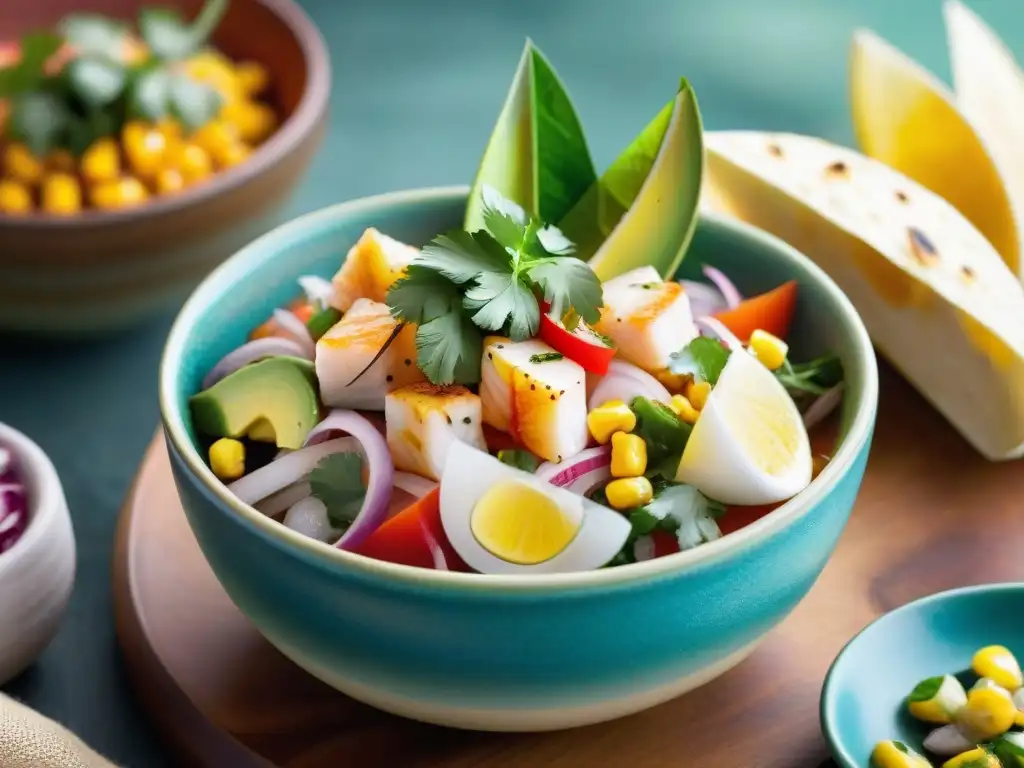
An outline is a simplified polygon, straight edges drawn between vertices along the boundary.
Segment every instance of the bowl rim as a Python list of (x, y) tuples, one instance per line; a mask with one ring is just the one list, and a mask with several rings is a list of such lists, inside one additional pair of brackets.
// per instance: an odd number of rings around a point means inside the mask
[(39, 445), (25, 434), (6, 423), (0, 421), (0, 446), (11, 451), (20, 466), (29, 496), (29, 518), (27, 528), (10, 549), (0, 554), (0, 581), (6, 572), (14, 568), (19, 559), (31, 557), (51, 532), (56, 518), (67, 513), (62, 483), (51, 459)]
[(868, 632), (877, 631), (878, 626), (905, 613), (912, 613), (932, 604), (965, 597), (970, 598), (982, 593), (1003, 592), (1024, 592), (1024, 582), (993, 582), (949, 589), (923, 596), (878, 615), (846, 642), (829, 667), (824, 679), (819, 705), (819, 716), (821, 729), (833, 758), (841, 764), (841, 768), (862, 768), (862, 764), (853, 758), (837, 734), (839, 729), (832, 726), (836, 722), (835, 707), (837, 694), (840, 686), (837, 680), (838, 668), (852, 647)]
[(165, 435), (194, 478), (226, 509), (238, 514), (241, 520), (283, 548), (293, 548), (327, 570), (341, 565), (361, 574), (416, 587), (433, 586), (484, 592), (495, 589), (526, 592), (628, 585), (640, 581), (672, 575), (745, 548), (785, 528), (825, 498), (870, 441), (878, 400), (878, 371), (873, 349), (865, 326), (845, 294), (820, 267), (784, 241), (737, 219), (701, 211), (701, 218), (736, 232), (803, 265), (848, 320), (864, 365), (863, 404), (851, 422), (846, 436), (832, 460), (807, 489), (750, 525), (721, 538), (686, 551), (648, 561), (592, 571), (536, 575), (490, 575), (432, 570), (385, 562), (344, 551), (291, 530), (238, 500), (206, 465), (186, 433), (184, 415), (176, 405), (175, 383), (187, 336), (198, 314), (255, 264), (273, 258), (278, 246), (291, 240), (294, 233), (325, 219), (341, 218), (390, 206), (467, 197), (468, 185), (418, 188), (385, 193), (342, 202), (302, 215), (258, 238), (222, 263), (204, 279), (182, 307), (169, 332), (159, 369), (159, 403)]
[(299, 102), (293, 112), (268, 140), (259, 146), (245, 162), (216, 174), (205, 182), (173, 195), (156, 197), (140, 207), (106, 211), (88, 209), (75, 216), (60, 216), (40, 212), (29, 216), (0, 216), (0, 227), (21, 230), (59, 229), (63, 231), (115, 225), (128, 221), (144, 221), (192, 207), (249, 183), (292, 153), (306, 138), (316, 125), (320, 116), (326, 112), (331, 90), (331, 68), (329, 51), (322, 34), (296, 0), (253, 0), (269, 10), (296, 38), (307, 69), (307, 81)]

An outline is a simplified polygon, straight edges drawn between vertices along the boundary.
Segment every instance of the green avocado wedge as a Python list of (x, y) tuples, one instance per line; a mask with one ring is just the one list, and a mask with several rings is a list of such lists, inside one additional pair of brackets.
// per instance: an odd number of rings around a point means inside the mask
[(558, 224), (565, 235), (576, 244), (576, 256), (588, 261), (600, 279), (606, 280), (638, 267), (652, 264), (665, 279), (673, 275), (684, 257), (696, 227), (704, 166), (703, 128), (694, 90), (683, 78), (678, 93), (658, 114)]
[(471, 232), (484, 229), (482, 190), (488, 184), (506, 198), (515, 202), (540, 221), (551, 223), (560, 220), (596, 181), (596, 173), (578, 116), (565, 88), (551, 65), (528, 39), (503, 107), (481, 160), (466, 208), (465, 229)]
[(194, 426), (198, 432), (211, 437), (249, 438), (255, 440), (273, 442), (280, 448), (300, 449), (306, 437), (319, 420), (319, 405), (315, 372), (311, 361), (279, 355), (245, 366), (230, 374), (212, 386), (192, 396), (189, 400)]

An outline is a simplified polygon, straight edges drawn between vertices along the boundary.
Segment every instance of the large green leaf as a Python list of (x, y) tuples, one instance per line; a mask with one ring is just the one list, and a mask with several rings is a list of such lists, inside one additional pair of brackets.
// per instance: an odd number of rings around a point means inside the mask
[(482, 191), (485, 185), (491, 186), (503, 196), (517, 203), (533, 216), (545, 222), (560, 220), (596, 181), (596, 175), (579, 119), (568, 95), (553, 68), (531, 41), (528, 40), (505, 102), (480, 163), (467, 206), (465, 224), (467, 231), (484, 229)]
[(693, 90), (684, 78), (675, 98), (667, 104), (558, 224), (563, 233), (577, 245), (577, 256), (587, 260), (601, 279), (605, 280), (640, 266), (653, 265), (664, 278), (672, 275), (685, 255), (696, 225), (704, 162), (704, 152), (700, 114)]

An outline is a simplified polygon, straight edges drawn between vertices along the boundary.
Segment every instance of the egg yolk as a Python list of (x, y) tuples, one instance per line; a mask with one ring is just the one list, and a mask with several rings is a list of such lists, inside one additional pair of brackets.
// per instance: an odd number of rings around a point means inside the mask
[(572, 519), (556, 502), (540, 491), (521, 482), (503, 481), (493, 486), (480, 497), (473, 510), (470, 522), (471, 531), (479, 544), (492, 554), (504, 561), (522, 565), (535, 565), (551, 559), (564, 550), (577, 534), (582, 518)]

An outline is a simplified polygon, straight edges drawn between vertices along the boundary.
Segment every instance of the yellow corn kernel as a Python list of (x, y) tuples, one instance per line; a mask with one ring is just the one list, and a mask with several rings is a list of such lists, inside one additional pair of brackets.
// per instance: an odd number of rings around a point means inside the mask
[(173, 168), (166, 168), (158, 172), (155, 181), (155, 188), (158, 194), (164, 195), (177, 193), (184, 189), (186, 185), (183, 175), (177, 170)]
[(82, 207), (82, 193), (77, 177), (68, 173), (51, 173), (44, 178), (41, 194), (41, 207), (44, 212), (56, 215), (73, 215), (79, 213)]
[(931, 764), (926, 758), (910, 749), (901, 742), (889, 741), (878, 742), (871, 755), (870, 762), (872, 768), (931, 768)]
[(232, 61), (222, 54), (216, 51), (209, 49), (196, 53), (185, 62), (185, 69), (190, 77), (210, 86), (219, 92), (226, 101), (236, 100), (242, 95)]
[(609, 401), (594, 409), (587, 415), (587, 423), (590, 433), (599, 444), (607, 444), (615, 432), (630, 432), (636, 427), (636, 416), (623, 401), (619, 400)]
[(710, 384), (704, 381), (699, 382), (691, 380), (685, 387), (684, 394), (694, 408), (699, 411), (703, 409), (710, 394), (712, 389)]
[(693, 406), (686, 396), (677, 394), (672, 396), (669, 406), (674, 413), (683, 421), (689, 424), (694, 424), (698, 418), (700, 414)]
[(645, 441), (639, 436), (619, 431), (610, 436), (612, 448), (610, 469), (612, 476), (619, 478), (637, 477), (645, 473), (647, 465), (647, 447)]
[(240, 141), (237, 129), (234, 125), (223, 120), (215, 119), (201, 127), (190, 137), (190, 141), (202, 148), (216, 163), (221, 164), (221, 158), (234, 146)]
[(995, 756), (981, 747), (977, 747), (966, 752), (960, 754), (943, 763), (942, 768), (1000, 768), (1000, 762)]
[(245, 445), (237, 440), (229, 438), (220, 438), (210, 446), (208, 454), (211, 468), (216, 476), (222, 480), (234, 480), (239, 478), (245, 473)]
[(677, 374), (668, 369), (661, 369), (654, 373), (656, 379), (666, 387), (671, 392), (678, 392), (683, 391), (686, 384), (693, 379), (689, 374)]
[(169, 117), (161, 118), (157, 123), (155, 127), (164, 137), (168, 145), (170, 145), (182, 139), (183, 131), (181, 124), (174, 119)]
[(240, 142), (238, 142), (225, 150), (217, 161), (221, 168), (226, 169), (239, 165), (246, 161), (251, 155), (252, 151), (248, 146)]
[(83, 154), (80, 161), (81, 172), (85, 180), (93, 184), (99, 184), (116, 181), (121, 174), (121, 165), (119, 147), (115, 140), (108, 138), (96, 140)]
[(0, 183), (0, 212), (9, 215), (23, 215), (31, 212), (33, 205), (31, 193), (27, 186), (21, 182), (10, 179), (2, 179)]
[(1011, 652), (1003, 646), (994, 645), (983, 648), (976, 652), (972, 660), (972, 668), (979, 676), (991, 679), (998, 685), (1012, 692), (1023, 686), (1024, 682), (1019, 664)]
[(74, 173), (76, 170), (76, 161), (74, 157), (68, 150), (62, 149), (56, 149), (48, 153), (45, 159), (45, 165), (48, 170), (55, 171), (62, 173)]
[(269, 83), (269, 75), (267, 69), (257, 62), (247, 61), (238, 63), (235, 67), (235, 77), (237, 85), (241, 92), (248, 96), (257, 96), (265, 90)]
[(653, 489), (649, 480), (642, 476), (612, 480), (604, 489), (607, 500), (614, 509), (623, 510), (647, 504), (653, 498)]
[(760, 362), (767, 368), (773, 371), (782, 366), (788, 353), (788, 345), (782, 340), (770, 333), (761, 329), (757, 329), (751, 334), (748, 345)]
[(9, 177), (29, 186), (34, 186), (41, 181), (44, 171), (44, 164), (22, 143), (11, 143), (5, 149), (3, 155), (3, 167)]
[(167, 167), (172, 167), (180, 171), (187, 184), (192, 184), (203, 180), (209, 177), (213, 171), (212, 162), (208, 153), (197, 145), (191, 142), (185, 142), (175, 145), (168, 153), (168, 162)]
[(144, 203), (148, 199), (149, 193), (141, 181), (133, 177), (125, 177), (116, 180), (102, 183), (93, 188), (91, 194), (91, 202), (96, 208), (106, 210), (113, 210), (131, 207)]
[(242, 140), (250, 144), (258, 144), (270, 136), (277, 127), (277, 115), (268, 105), (252, 101), (237, 101), (226, 104), (223, 108), (221, 114), (222, 119), (235, 126)]
[(161, 168), (168, 144), (166, 136), (155, 127), (140, 121), (132, 121), (126, 124), (122, 132), (122, 140), (125, 154), (134, 173), (145, 178), (154, 178)]
[(981, 688), (968, 691), (967, 702), (956, 714), (956, 724), (966, 737), (976, 743), (992, 739), (1008, 731), (1014, 724), (1017, 710), (1010, 696), (1006, 691), (990, 688)]

